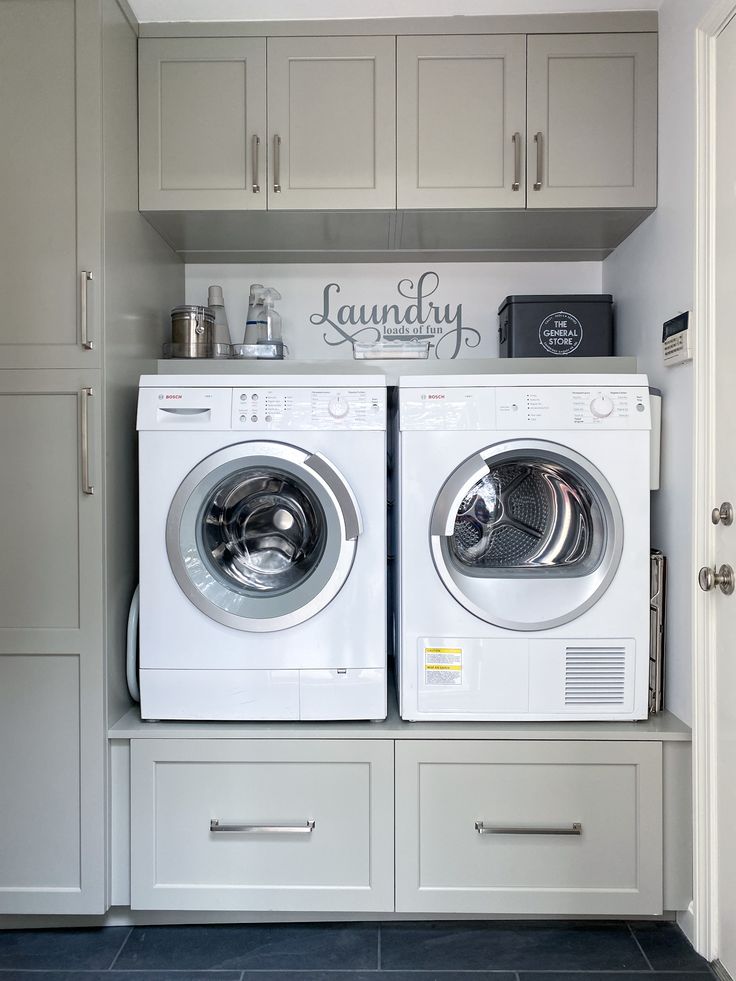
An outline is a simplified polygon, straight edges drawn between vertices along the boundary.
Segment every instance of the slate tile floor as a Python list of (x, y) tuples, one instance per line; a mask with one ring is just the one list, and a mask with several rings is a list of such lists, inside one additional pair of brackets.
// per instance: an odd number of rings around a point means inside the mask
[(713, 981), (708, 963), (697, 955), (674, 924), (657, 922), (496, 921), (492, 922), (399, 922), (383, 923), (181, 926), (56, 930), (0, 931), (0, 981), (307, 981), (648, 981)]

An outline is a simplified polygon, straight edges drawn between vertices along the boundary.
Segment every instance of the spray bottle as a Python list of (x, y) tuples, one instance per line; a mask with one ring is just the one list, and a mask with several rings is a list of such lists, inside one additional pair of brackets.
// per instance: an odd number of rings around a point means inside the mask
[(261, 356), (276, 359), (284, 359), (284, 349), (282, 331), (282, 322), (280, 314), (275, 310), (274, 305), (275, 300), (282, 299), (281, 294), (273, 288), (264, 288), (261, 293), (263, 308), (263, 314), (257, 343), (264, 346), (264, 350)]
[(263, 314), (262, 293), (264, 289), (263, 284), (252, 284), (250, 287), (249, 301), (243, 343), (247, 345), (254, 345), (258, 343), (262, 325), (263, 325)]

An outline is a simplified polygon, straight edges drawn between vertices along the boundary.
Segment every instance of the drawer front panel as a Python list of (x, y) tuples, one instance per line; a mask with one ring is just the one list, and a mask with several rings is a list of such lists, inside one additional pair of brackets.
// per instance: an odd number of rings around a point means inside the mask
[(661, 746), (654, 743), (500, 743), (415, 741), (398, 744), (396, 757), (397, 805), (397, 909), (402, 911), (612, 914), (661, 913), (662, 907)]
[(142, 909), (389, 910), (393, 908), (393, 743), (380, 741), (297, 741), (136, 740), (131, 747), (132, 879), (132, 907)]

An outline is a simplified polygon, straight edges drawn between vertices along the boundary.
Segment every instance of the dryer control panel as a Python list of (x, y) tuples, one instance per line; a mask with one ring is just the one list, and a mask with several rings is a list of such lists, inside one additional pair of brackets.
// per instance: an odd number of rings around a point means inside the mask
[(400, 392), (400, 429), (405, 430), (502, 430), (520, 430), (573, 431), (579, 429), (621, 430), (649, 430), (651, 426), (649, 390), (645, 387), (581, 386), (572, 387), (487, 387), (408, 389)]
[(298, 389), (294, 388), (262, 388), (233, 389), (232, 414), (232, 428), (242, 430), (383, 430), (386, 424), (386, 392), (378, 389), (344, 388)]

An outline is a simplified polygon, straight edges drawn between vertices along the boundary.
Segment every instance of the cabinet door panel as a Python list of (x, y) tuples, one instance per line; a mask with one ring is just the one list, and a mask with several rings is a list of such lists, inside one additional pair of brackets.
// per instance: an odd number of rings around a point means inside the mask
[[(265, 70), (265, 40), (261, 38), (165, 39), (146, 38), (139, 41), (140, 132), (140, 210), (264, 209), (266, 200), (264, 185), (266, 169), (265, 125), (266, 115)], [(260, 139), (257, 156), (254, 160), (252, 138)]]
[[(268, 101), (270, 162), (268, 209), (347, 208), (395, 208), (395, 39), (386, 37), (342, 38), (277, 38), (268, 40)], [(273, 148), (274, 137), (280, 139), (278, 161)]]
[[(100, 913), (104, 911), (104, 695), (102, 629), (102, 523), (99, 371), (0, 371), (0, 497), (4, 503), (0, 532), (3, 543), (3, 563), (0, 578), (0, 784), (14, 812), (4, 821), (0, 852), (0, 913)], [(82, 436), (83, 413), (88, 413), (89, 473), (95, 494), (83, 493)]]
[(4, 300), (0, 327), (0, 359), (4, 367), (98, 366), (99, 349), (87, 350), (81, 346), (80, 271), (86, 269), (95, 277), (87, 287), (89, 335), (98, 338), (101, 306), (97, 289), (101, 256), (100, 55), (94, 0), (8, 0), (0, 4), (0, 130), (4, 134), (0, 150), (0, 185), (10, 193), (0, 194), (0, 294)]
[[(472, 208), (524, 207), (525, 197), (523, 146), (525, 127), (525, 37), (521, 35), (495, 36), (399, 37), (397, 51), (397, 202), (399, 208)], [(513, 139), (514, 132), (519, 136), (518, 166)]]
[[(528, 203), (530, 207), (640, 207), (656, 205), (657, 91), (657, 42), (654, 34), (606, 34), (598, 35), (530, 36), (528, 50)], [(537, 163), (536, 134), (542, 135), (540, 168)]]

